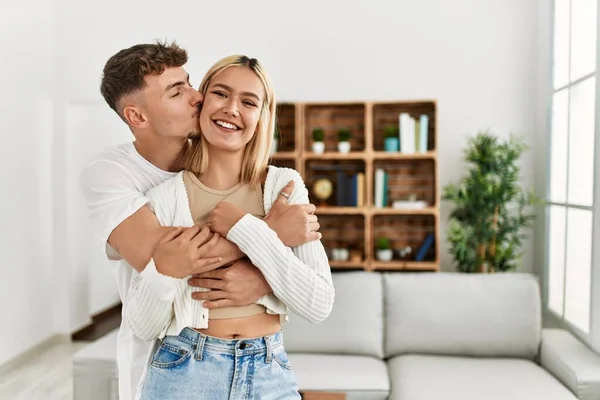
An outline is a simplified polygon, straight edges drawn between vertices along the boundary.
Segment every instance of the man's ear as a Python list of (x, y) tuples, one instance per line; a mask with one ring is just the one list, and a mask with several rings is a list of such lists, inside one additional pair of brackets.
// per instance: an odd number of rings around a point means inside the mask
[(141, 108), (137, 106), (131, 105), (125, 107), (123, 111), (123, 115), (125, 120), (131, 127), (138, 128), (144, 128), (148, 125), (148, 121)]

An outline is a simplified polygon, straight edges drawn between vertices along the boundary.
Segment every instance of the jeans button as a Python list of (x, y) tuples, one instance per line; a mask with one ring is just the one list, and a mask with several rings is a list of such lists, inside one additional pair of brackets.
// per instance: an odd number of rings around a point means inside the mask
[(246, 344), (245, 342), (241, 342), (239, 346), (240, 349), (243, 350), (246, 348)]

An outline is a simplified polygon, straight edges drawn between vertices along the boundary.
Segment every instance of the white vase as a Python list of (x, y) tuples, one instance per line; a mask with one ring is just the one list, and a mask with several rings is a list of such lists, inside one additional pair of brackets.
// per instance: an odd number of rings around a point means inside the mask
[(392, 260), (393, 253), (391, 249), (385, 249), (381, 250), (381, 249), (376, 251), (377, 260), (387, 262)]
[(338, 151), (341, 153), (349, 153), (351, 148), (350, 143), (349, 141), (345, 141), (341, 142), (338, 142)]
[(312, 150), (315, 154), (316, 153), (320, 154), (324, 152), (325, 146), (324, 142), (313, 142), (312, 145)]
[(271, 149), (271, 154), (272, 156), (276, 154), (278, 147), (278, 139), (273, 139)]

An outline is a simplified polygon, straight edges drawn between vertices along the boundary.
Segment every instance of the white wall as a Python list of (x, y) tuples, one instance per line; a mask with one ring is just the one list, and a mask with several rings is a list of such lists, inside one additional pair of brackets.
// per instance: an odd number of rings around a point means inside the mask
[[(505, 138), (511, 132), (523, 134), (534, 147), (539, 127), (539, 73), (548, 66), (539, 63), (537, 45), (545, 31), (538, 29), (538, 3), (543, 10), (549, 6), (542, 0), (472, 0), (370, 1), (352, 5), (345, 1), (307, 1), (292, 3), (273, 0), (265, 1), (192, 2), (179, 0), (164, 2), (105, 0), (101, 2), (10, 0), (8, 13), (1, 12), (3, 40), (13, 53), (26, 52), (15, 65), (3, 66), (1, 77), (16, 94), (2, 97), (4, 136), (12, 146), (2, 148), (3, 181), (15, 186), (19, 197), (3, 197), (0, 204), (11, 211), (2, 232), (2, 254), (13, 254), (10, 274), (16, 274), (22, 288), (3, 279), (0, 289), (0, 307), (21, 303), (25, 306), (6, 311), (19, 324), (18, 335), (6, 335), (12, 345), (0, 339), (0, 361), (25, 348), (16, 341), (33, 342), (54, 331), (70, 332), (86, 323), (90, 315), (119, 301), (110, 264), (102, 260), (100, 248), (91, 246), (77, 175), (86, 160), (103, 147), (132, 139), (128, 131), (99, 95), (100, 72), (107, 58), (123, 47), (156, 39), (175, 39), (190, 51), (190, 60), (187, 67), (196, 86), (211, 63), (230, 53), (241, 53), (261, 59), (271, 74), (280, 101), (418, 99), (429, 98), (438, 99), (438, 138), (440, 187), (456, 180), (463, 174), (459, 164), (467, 137), (488, 127)], [(533, 153), (522, 160), (528, 186), (533, 183)], [(39, 20), (33, 27), (20, 27), (17, 14)], [(38, 310), (53, 298), (55, 305), (53, 318)], [(532, 251), (528, 249), (522, 270), (533, 271)], [(442, 249), (449, 208), (442, 206)], [(29, 174), (28, 182), (14, 174), (17, 164)], [(453, 269), (449, 255), (442, 253), (443, 270)], [(39, 260), (53, 259), (53, 270)], [(34, 327), (44, 327), (33, 334), (24, 334)], [(54, 106), (51, 94), (54, 63)], [(43, 230), (30, 229), (43, 221)], [(22, 308), (32, 313), (21, 319)], [(55, 3), (59, 10), (47, 10)]]
[(2, 320), (0, 338), (0, 364), (50, 336), (54, 331), (52, 272), (53, 265), (52, 236), (52, 137), (55, 101), (54, 95), (55, 47), (53, 12), (53, 2), (40, 0), (21, 0), (0, 3), (0, 47), (2, 51), (2, 64), (0, 70), (0, 117), (2, 144), (0, 148), (0, 181), (2, 185), (0, 228), (0, 253), (2, 257), (0, 284), (0, 313)]
[(81, 308), (75, 313), (78, 323), (85, 323), (90, 314), (96, 314), (117, 303), (119, 299), (113, 268), (115, 263), (106, 260), (104, 253), (104, 243), (92, 242), (92, 232), (89, 225), (84, 222), (88, 220), (88, 214), (80, 187), (79, 174), (82, 167), (97, 154), (98, 149), (133, 140), (127, 128), (108, 106), (100, 102), (69, 102), (66, 107), (66, 125), (65, 134), (66, 151), (65, 156), (66, 166), (65, 170), (67, 209), (66, 224), (70, 258), (69, 264), (74, 267), (71, 277), (78, 275), (76, 287), (79, 291), (74, 297), (86, 300)]

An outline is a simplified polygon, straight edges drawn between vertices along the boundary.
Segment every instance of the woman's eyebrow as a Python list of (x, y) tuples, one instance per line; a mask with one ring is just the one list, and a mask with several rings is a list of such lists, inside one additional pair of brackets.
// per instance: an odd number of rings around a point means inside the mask
[[(218, 83), (217, 83), (213, 85), (213, 89), (215, 87), (220, 87), (230, 92), (234, 91), (232, 89), (232, 88), (224, 84)], [(241, 92), (241, 94), (247, 96), (255, 98), (256, 100), (260, 102), (261, 101), (259, 96), (254, 93), (250, 92)]]

